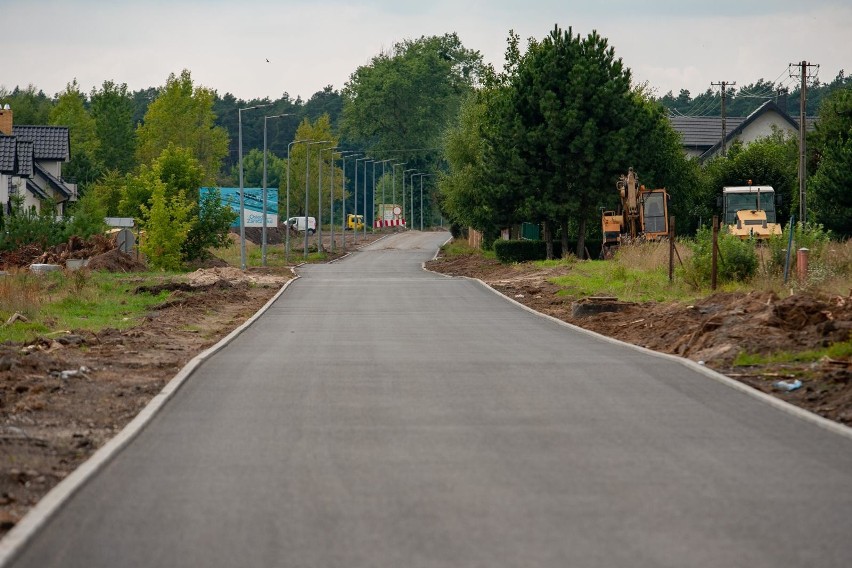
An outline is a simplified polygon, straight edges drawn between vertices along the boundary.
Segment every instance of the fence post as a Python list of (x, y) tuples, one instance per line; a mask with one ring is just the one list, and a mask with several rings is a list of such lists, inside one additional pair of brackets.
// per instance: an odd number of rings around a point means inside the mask
[(674, 270), (674, 250), (675, 246), (674, 242), (675, 232), (675, 217), (671, 215), (669, 226), (669, 283), (673, 282)]

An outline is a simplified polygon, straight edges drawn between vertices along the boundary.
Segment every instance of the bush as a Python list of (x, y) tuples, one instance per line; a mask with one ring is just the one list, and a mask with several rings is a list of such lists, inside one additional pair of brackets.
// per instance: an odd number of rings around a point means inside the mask
[[(729, 234), (723, 226), (718, 235), (718, 248), (719, 246), (717, 281), (721, 283), (747, 280), (755, 275), (758, 265), (758, 260), (754, 239), (744, 240)], [(712, 258), (712, 230), (707, 227), (703, 227), (697, 232), (690, 266), (690, 270), (700, 282), (707, 283), (711, 282)]]
[[(806, 223), (797, 223), (793, 235), (793, 250), (791, 254), (791, 268), (795, 267), (796, 259), (796, 250), (803, 248), (809, 249), (809, 264), (820, 266), (827, 262), (826, 254), (831, 237), (831, 233), (825, 230), (822, 224)], [(790, 234), (790, 229), (789, 225), (784, 228), (781, 236), (773, 236), (768, 243), (770, 253), (768, 263), (767, 270), (773, 273), (782, 271), (786, 261), (786, 250), (788, 246)]]
[[(546, 242), (537, 240), (498, 240), (494, 242), (493, 247), (497, 259), (502, 263), (522, 262), (540, 260), (546, 259)], [(561, 257), (561, 246), (559, 242), (554, 242), (553, 247), (553, 253), (556, 258)]]

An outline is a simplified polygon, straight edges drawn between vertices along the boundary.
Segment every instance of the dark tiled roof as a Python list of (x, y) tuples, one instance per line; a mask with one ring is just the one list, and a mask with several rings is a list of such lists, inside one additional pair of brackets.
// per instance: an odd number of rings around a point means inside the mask
[(72, 189), (65, 185), (63, 181), (57, 178), (44, 169), (37, 161), (34, 165), (36, 172), (41, 176), (46, 179), (51, 186), (66, 197), (71, 197), (74, 193)]
[[(700, 117), (670, 116), (670, 121), (675, 131), (679, 132), (682, 137), (682, 145), (687, 148), (704, 149), (711, 147), (721, 139), (722, 133), (721, 117)], [(726, 129), (729, 134), (746, 120), (742, 117), (726, 117)]]
[(16, 145), (17, 139), (13, 136), (0, 135), (0, 172), (10, 174), (15, 174), (15, 169)]
[(48, 199), (48, 195), (31, 179), (26, 179), (26, 188), (33, 194), (41, 199)]
[[(688, 149), (700, 150), (704, 154), (712, 154), (721, 146), (722, 126), (721, 117), (698, 117), (670, 116), (669, 119), (675, 131), (679, 132), (682, 137), (682, 146)], [(791, 117), (773, 101), (767, 101), (747, 117), (726, 117), (726, 144), (729, 144), (759, 117), (767, 112), (774, 111), (794, 129), (798, 130), (799, 124), (797, 120)], [(816, 117), (806, 117), (806, 129), (813, 130)]]
[(34, 151), (32, 142), (26, 142), (19, 139), (17, 142), (17, 168), (16, 175), (29, 178), (33, 176), (33, 167), (34, 161), (33, 157)]
[(70, 157), (70, 139), (68, 127), (62, 126), (44, 126), (14, 125), (12, 134), (22, 141), (33, 142), (34, 160), (57, 160), (68, 161)]

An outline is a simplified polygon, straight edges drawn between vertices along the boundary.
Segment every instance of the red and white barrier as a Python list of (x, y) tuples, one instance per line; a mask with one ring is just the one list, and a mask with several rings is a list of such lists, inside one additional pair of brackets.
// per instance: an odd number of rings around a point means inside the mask
[(406, 225), (405, 219), (395, 219), (393, 220), (376, 220), (374, 225), (376, 229), (377, 228), (389, 227), (404, 226)]

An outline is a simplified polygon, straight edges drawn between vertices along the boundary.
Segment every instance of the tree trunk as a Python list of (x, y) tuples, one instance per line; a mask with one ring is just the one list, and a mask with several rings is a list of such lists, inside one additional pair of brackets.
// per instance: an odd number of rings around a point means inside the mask
[(563, 258), (567, 258), (570, 253), (568, 243), (568, 223), (567, 219), (562, 221), (561, 222), (561, 234), (562, 256)]
[(580, 216), (578, 224), (578, 240), (576, 252), (578, 258), (582, 259), (585, 258), (585, 240), (586, 220), (585, 216)]
[(544, 223), (544, 234), (546, 245), (546, 256), (547, 260), (553, 260), (553, 242), (552, 225), (552, 221), (546, 220)]

